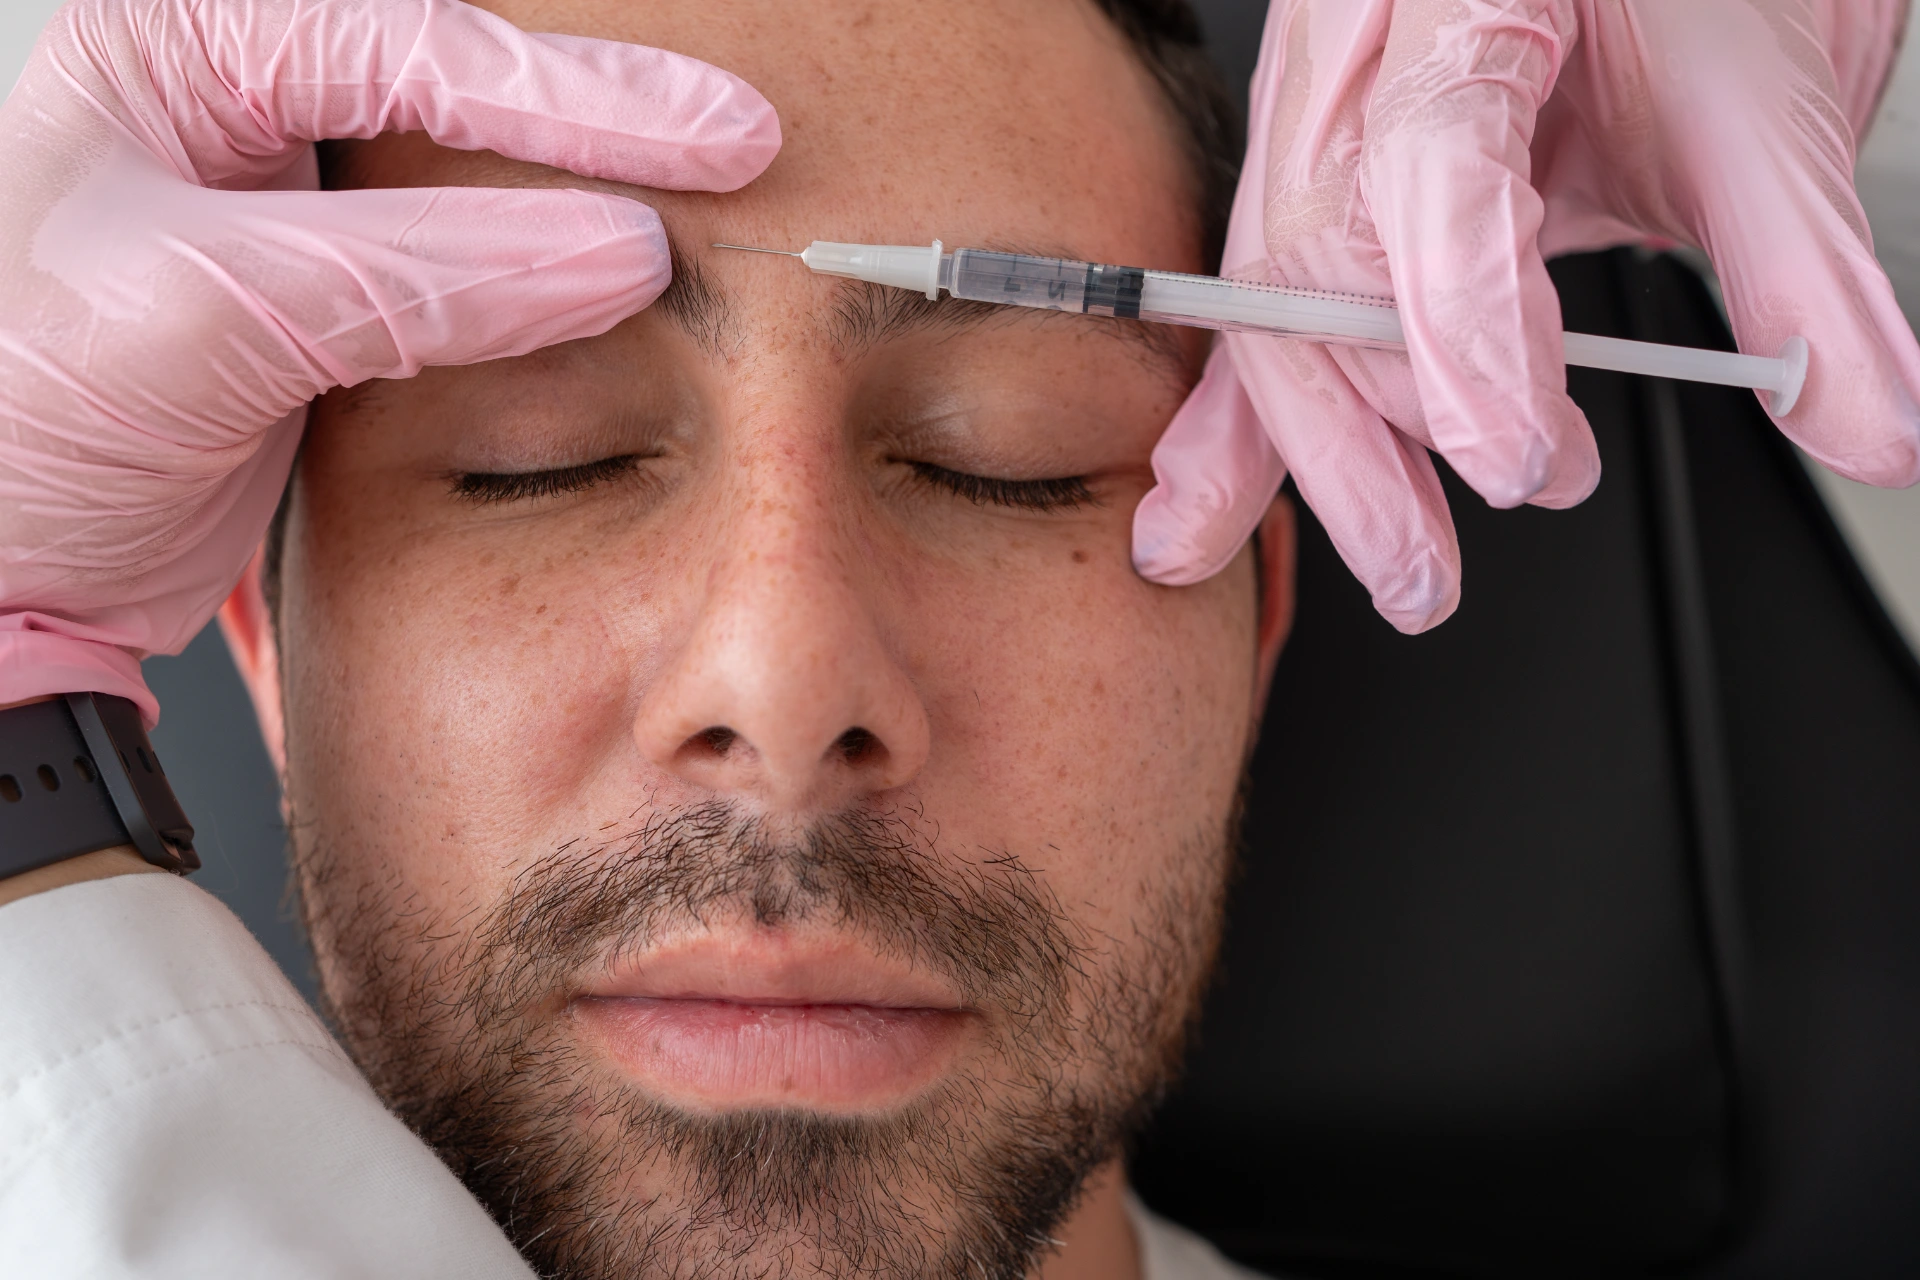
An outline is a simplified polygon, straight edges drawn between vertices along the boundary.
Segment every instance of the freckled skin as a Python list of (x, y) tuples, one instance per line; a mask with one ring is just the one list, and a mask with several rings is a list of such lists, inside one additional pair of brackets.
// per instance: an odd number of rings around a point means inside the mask
[[(511, 360), (333, 395), (317, 408), (296, 481), (286, 543), (279, 659), (254, 671), (255, 697), (286, 708), (284, 755), (299, 841), (323, 840), (357, 880), (452, 920), (498, 899), (525, 870), (564, 842), (717, 795), (766, 814), (799, 818), (856, 804), (908, 805), (938, 827), (940, 854), (965, 863), (1010, 850), (1033, 869), (1096, 948), (1138, 946), (1139, 913), (1173, 889), (1216, 904), (1226, 867), (1217, 853), (1288, 616), (1292, 548), (1284, 510), (1265, 526), (1264, 593), (1250, 553), (1207, 584), (1175, 590), (1143, 583), (1130, 568), (1131, 513), (1153, 481), (1148, 455), (1196, 372), (1205, 340), (1187, 333), (1183, 370), (1085, 320), (1013, 314), (978, 327), (920, 332), (863, 350), (836, 344), (828, 324), (839, 287), (784, 260), (708, 251), (714, 241), (796, 248), (813, 239), (1042, 245), (1101, 260), (1201, 271), (1188, 174), (1146, 76), (1093, 9), (1077, 0), (809, 5), (804, 15), (765, 0), (530, 0), (486, 5), (530, 30), (624, 38), (702, 56), (747, 78), (781, 110), (787, 147), (764, 178), (736, 195), (633, 192), (660, 210), (678, 249), (732, 305), (718, 353), (651, 311), (599, 338)], [(405, 136), (345, 148), (336, 171), (356, 185), (582, 185), (582, 180)], [(575, 494), (483, 506), (452, 496), (449, 475), (566, 467), (626, 453), (647, 456), (631, 474)], [(980, 505), (919, 480), (908, 462), (1012, 481), (1083, 476), (1095, 502), (1049, 513)], [(1103, 1174), (1065, 1234), (1088, 1243), (1049, 1262), (1050, 1278), (1131, 1257), (1114, 1177)], [(354, 982), (359, 959), (339, 955), (323, 925), (313, 939), (328, 987)], [(829, 748), (856, 726), (879, 744), (852, 763)], [(716, 724), (738, 735), (724, 754), (699, 744)], [(1167, 998), (1182, 1007), (1198, 974)]]

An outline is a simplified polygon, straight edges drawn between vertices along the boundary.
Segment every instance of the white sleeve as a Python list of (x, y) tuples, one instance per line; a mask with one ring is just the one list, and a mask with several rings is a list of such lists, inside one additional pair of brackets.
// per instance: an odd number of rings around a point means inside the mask
[(182, 879), (150, 873), (59, 888), (0, 908), (0, 1276), (275, 1278), (399, 1276), (453, 1280), (531, 1280), (532, 1274), (487, 1214), (431, 1152), (389, 1112), (249, 932), (223, 905)]
[(1267, 1280), (1271, 1278), (1242, 1267), (1228, 1260), (1203, 1238), (1147, 1209), (1129, 1189), (1126, 1198), (1127, 1212), (1133, 1226), (1140, 1253), (1142, 1280)]
[(1876, 254), (1891, 278), (1908, 319), (1920, 330), (1920, 11), (1909, 18), (1909, 30), (1857, 162), (1857, 187), (1874, 236)]

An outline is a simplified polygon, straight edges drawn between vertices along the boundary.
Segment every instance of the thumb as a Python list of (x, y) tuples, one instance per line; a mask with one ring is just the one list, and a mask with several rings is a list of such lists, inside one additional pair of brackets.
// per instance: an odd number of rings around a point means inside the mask
[(1638, 11), (1651, 40), (1692, 52), (1687, 78), (1656, 78), (1657, 104), (1671, 151), (1670, 180), (1716, 270), (1741, 351), (1772, 357), (1791, 336), (1803, 336), (1811, 348), (1804, 388), (1791, 412), (1775, 420), (1787, 435), (1830, 469), (1865, 483), (1900, 487), (1920, 481), (1920, 348), (1877, 261), (1853, 181), (1855, 151), (1832, 66), (1816, 54), (1782, 56), (1779, 34), (1763, 13), (1740, 11), (1736, 20), (1716, 21), (1689, 5), (1647, 5)]
[[(1710, 208), (1704, 240), (1721, 281), (1733, 330), (1742, 351), (1773, 356), (1794, 335), (1805, 337), (1810, 349), (1804, 388), (1792, 411), (1774, 420), (1787, 435), (1830, 470), (1868, 484), (1901, 488), (1920, 482), (1920, 347), (1864, 234), (1865, 223), (1850, 185), (1837, 187), (1798, 164), (1759, 167), (1733, 215)], [(1780, 253), (1780, 245), (1810, 246), (1803, 252)], [(1772, 414), (1771, 397), (1761, 397)]]

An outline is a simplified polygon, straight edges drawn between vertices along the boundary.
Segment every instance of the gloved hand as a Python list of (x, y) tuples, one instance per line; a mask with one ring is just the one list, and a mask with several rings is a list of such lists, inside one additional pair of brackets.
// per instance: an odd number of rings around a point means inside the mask
[(1224, 274), (1296, 286), (1396, 297), (1409, 339), (1406, 355), (1227, 334), (1153, 457), (1158, 484), (1136, 512), (1134, 561), (1145, 578), (1173, 585), (1212, 575), (1243, 545), (1290, 466), (1300, 491), (1385, 617), (1408, 633), (1442, 622), (1459, 602), (1459, 546), (1428, 449), (1436, 450), (1495, 507), (1575, 505), (1598, 483), (1600, 465), (1588, 423), (1566, 395), (1560, 314), (1542, 256), (1659, 239), (1702, 246), (1717, 268), (1741, 350), (1771, 356), (1795, 333), (1813, 348), (1804, 393), (1780, 427), (1827, 467), (1870, 484), (1911, 485), (1920, 476), (1920, 351), (1877, 262), (1852, 180), (1856, 138), (1870, 119), (1897, 43), (1908, 0), (1273, 0), (1253, 84), (1249, 155), (1230, 221)]
[(140, 676), (139, 657), (180, 650), (212, 615), (244, 570), (284, 487), (311, 399), (332, 387), (513, 355), (605, 331), (654, 300), (671, 279), (666, 235), (654, 211), (618, 195), (560, 190), (421, 189), (319, 193), (312, 141), (419, 129), (452, 148), (485, 149), (599, 178), (663, 188), (732, 191), (761, 174), (780, 147), (779, 123), (770, 104), (737, 77), (680, 55), (607, 41), (528, 34), (459, 0), (75, 0), (57, 15), (0, 115), (0, 702), (89, 690), (135, 699), (151, 725), (158, 711)]

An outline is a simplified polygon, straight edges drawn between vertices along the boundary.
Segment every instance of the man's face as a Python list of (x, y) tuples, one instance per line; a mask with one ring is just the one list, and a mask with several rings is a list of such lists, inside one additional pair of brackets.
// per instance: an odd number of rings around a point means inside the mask
[[(1271, 524), (1264, 616), (1251, 555), (1197, 588), (1160, 589), (1132, 573), (1128, 536), (1154, 442), (1190, 385), (1202, 343), (1117, 322), (978, 309), (812, 277), (795, 261), (711, 251), (713, 241), (793, 248), (817, 239), (1008, 247), (1199, 271), (1194, 182), (1148, 76), (1100, 15), (1080, 1), (886, 5), (528, 0), (494, 6), (523, 27), (661, 44), (736, 70), (781, 108), (788, 148), (764, 179), (735, 196), (634, 192), (661, 210), (683, 263), (669, 300), (602, 337), (507, 361), (334, 394), (317, 406), (289, 509), (280, 624), (286, 775), (298, 875), (328, 1004), (375, 1086), (442, 1151), (541, 1267), (579, 1274), (1019, 1276), (1167, 1076), (1212, 956), (1238, 779), (1285, 614), (1287, 546)], [(563, 175), (392, 137), (344, 152), (336, 176), (352, 186), (582, 184)]]

